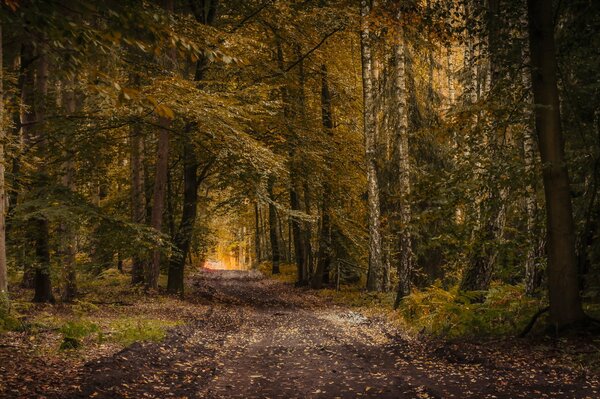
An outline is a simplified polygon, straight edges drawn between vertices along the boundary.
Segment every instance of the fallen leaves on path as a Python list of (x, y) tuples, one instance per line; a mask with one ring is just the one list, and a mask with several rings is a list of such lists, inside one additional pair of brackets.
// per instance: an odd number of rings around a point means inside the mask
[(33, 393), (51, 398), (367, 398), (598, 398), (598, 377), (582, 369), (567, 367), (549, 348), (534, 349), (529, 341), (500, 340), (487, 342), (454, 341), (450, 342), (404, 337), (383, 319), (366, 317), (359, 312), (327, 303), (309, 291), (264, 278), (261, 274), (235, 271), (204, 271), (194, 276), (185, 301), (167, 303), (173, 308), (162, 311), (185, 314), (186, 324), (172, 329), (163, 342), (137, 343), (116, 353), (105, 353), (84, 362), (66, 358), (47, 362), (35, 352), (34, 343), (27, 352), (20, 348), (7, 346), (0, 348), (3, 357), (14, 353), (14, 359), (1, 363), (3, 397), (28, 397)]

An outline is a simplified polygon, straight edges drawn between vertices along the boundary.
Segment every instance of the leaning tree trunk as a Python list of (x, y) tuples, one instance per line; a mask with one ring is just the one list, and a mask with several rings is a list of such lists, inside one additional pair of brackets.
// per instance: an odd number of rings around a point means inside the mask
[(552, 7), (542, 0), (528, 0), (529, 37), (531, 58), (533, 92), (534, 96), (536, 129), (542, 164), (547, 217), (547, 244), (548, 262), (547, 271), (550, 306), (550, 321), (558, 330), (585, 321), (587, 315), (583, 312), (579, 290), (575, 249), (575, 233), (568, 171), (564, 153), (564, 140), (561, 129), (561, 121), (557, 80), (557, 63), (555, 49)]
[(398, 173), (398, 196), (399, 200), (398, 209), (398, 245), (399, 253), (397, 261), (399, 282), (396, 300), (396, 307), (402, 298), (410, 293), (412, 277), (413, 257), (410, 230), (411, 217), (410, 194), (411, 190), (408, 127), (408, 109), (406, 83), (405, 50), (404, 39), (401, 35), (395, 49), (396, 106), (398, 110), (394, 141), (394, 158)]
[(369, 246), (369, 266), (367, 278), (367, 289), (371, 291), (382, 291), (382, 273), (383, 269), (382, 256), (382, 242), (380, 224), (380, 210), (379, 187), (377, 179), (377, 170), (374, 109), (373, 96), (371, 47), (370, 38), (370, 30), (368, 18), (370, 11), (368, 0), (361, 0), (361, 49), (363, 96), (363, 109), (367, 178)]

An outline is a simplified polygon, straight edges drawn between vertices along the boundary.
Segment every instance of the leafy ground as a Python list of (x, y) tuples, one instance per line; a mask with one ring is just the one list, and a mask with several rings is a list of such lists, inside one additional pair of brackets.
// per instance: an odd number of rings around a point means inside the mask
[[(112, 303), (83, 303), (67, 308), (51, 307), (20, 309), (30, 328), (4, 334), (0, 346), (0, 398), (40, 397), (53, 398), (237, 398), (352, 398), (356, 397), (399, 398), (596, 398), (600, 395), (599, 376), (577, 365), (577, 356), (595, 347), (575, 341), (536, 341), (509, 339), (489, 341), (437, 340), (405, 335), (382, 315), (371, 313), (367, 316), (357, 308), (333, 303), (330, 299), (279, 281), (265, 278), (258, 272), (203, 270), (190, 278), (186, 299), (130, 297), (113, 298)], [(59, 350), (71, 335), (78, 349)]]

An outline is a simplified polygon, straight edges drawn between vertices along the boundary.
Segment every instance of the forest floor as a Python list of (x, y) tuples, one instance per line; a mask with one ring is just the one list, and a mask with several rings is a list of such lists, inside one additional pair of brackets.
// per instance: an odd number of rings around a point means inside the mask
[(166, 320), (182, 320), (180, 324), (170, 328), (163, 340), (132, 343), (124, 348), (108, 341), (66, 354), (62, 351), (49, 352), (39, 347), (57, 345), (61, 339), (52, 331), (44, 340), (28, 332), (7, 334), (0, 342), (0, 397), (7, 398), (348, 398), (600, 398), (600, 384), (598, 375), (563, 359), (557, 346), (533, 344), (528, 340), (506, 339), (490, 341), (455, 340), (449, 341), (410, 336), (401, 332), (382, 317), (366, 316), (355, 308), (334, 304), (313, 292), (267, 278), (257, 272), (203, 270), (190, 277), (185, 300), (173, 299), (116, 304), (108, 312), (124, 312), (142, 315), (146, 312), (163, 312), (153, 317)]

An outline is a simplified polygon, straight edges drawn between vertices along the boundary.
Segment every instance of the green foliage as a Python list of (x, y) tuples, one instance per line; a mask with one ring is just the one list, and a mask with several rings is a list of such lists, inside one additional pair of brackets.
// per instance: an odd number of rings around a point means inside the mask
[[(438, 284), (422, 290), (414, 291), (402, 301), (399, 310), (410, 326), (417, 330), (424, 330), (432, 334), (452, 337), (465, 336), (482, 336), (510, 334), (518, 333), (529, 321), (532, 315), (544, 305), (541, 300), (524, 296), (524, 288), (520, 285), (494, 284), (488, 292), (460, 292), (456, 286), (446, 291)], [(480, 301), (483, 295), (484, 300)]]
[(135, 342), (146, 341), (161, 341), (166, 335), (166, 330), (178, 324), (179, 323), (155, 319), (133, 318), (128, 318), (115, 321), (111, 325), (111, 329), (113, 332), (110, 339), (127, 346)]
[(101, 339), (102, 334), (98, 325), (89, 321), (81, 319), (83, 320), (71, 320), (62, 325), (59, 330), (63, 337), (63, 340), (60, 346), (60, 350), (77, 349), (82, 346), (82, 340), (91, 334), (98, 333), (98, 337)]
[(7, 331), (17, 330), (22, 328), (22, 324), (20, 320), (16, 317), (15, 312), (11, 310), (11, 305), (7, 296), (0, 293), (0, 333)]

